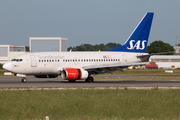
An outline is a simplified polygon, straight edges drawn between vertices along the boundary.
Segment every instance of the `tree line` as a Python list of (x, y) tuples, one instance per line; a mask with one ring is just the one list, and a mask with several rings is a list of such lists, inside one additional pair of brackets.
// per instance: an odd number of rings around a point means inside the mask
[[(79, 46), (74, 47), (70, 47), (69, 46), (68, 51), (70, 50), (75, 51), (100, 51), (98, 50), (102, 51), (106, 51), (111, 49), (114, 48), (121, 46), (121, 44), (113, 43), (107, 43), (106, 45), (102, 44), (97, 45), (96, 43), (96, 45), (86, 44), (82, 44)], [(157, 41), (155, 41), (151, 43), (151, 44), (147, 46), (146, 53), (150, 53), (148, 54), (154, 53), (169, 52), (175, 51), (173, 46), (172, 46), (168, 43), (164, 43), (163, 41), (159, 40)]]
[(94, 45), (88, 44), (82, 44), (79, 46), (74, 47), (70, 47), (69, 46), (68, 51), (70, 50), (75, 51), (100, 51), (98, 50), (102, 51), (106, 51), (111, 49), (117, 47), (121, 46), (121, 44), (113, 43), (108, 43), (106, 44), (101, 44), (97, 45), (99, 44)]
[[(169, 52), (175, 51), (173, 46), (172, 46), (168, 43), (164, 43), (163, 41), (160, 40), (152, 42), (149, 46), (147, 46), (146, 52), (150, 54), (153, 53)], [(175, 53), (171, 53), (169, 54), (173, 54)]]

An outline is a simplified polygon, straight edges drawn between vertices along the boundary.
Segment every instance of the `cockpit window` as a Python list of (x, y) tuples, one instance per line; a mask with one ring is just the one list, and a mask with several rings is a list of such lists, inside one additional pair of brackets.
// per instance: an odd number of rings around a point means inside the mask
[(19, 62), (23, 61), (23, 59), (13, 59), (10, 61), (14, 61)]
[(11, 61), (16, 61), (16, 59), (12, 59)]

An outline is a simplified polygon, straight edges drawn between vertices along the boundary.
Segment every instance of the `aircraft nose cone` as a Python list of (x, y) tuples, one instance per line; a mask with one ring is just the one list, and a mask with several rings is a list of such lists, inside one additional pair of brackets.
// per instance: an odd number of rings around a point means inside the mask
[(10, 71), (11, 71), (11, 63), (9, 61), (7, 64), (6, 62), (3, 66), (4, 69)]

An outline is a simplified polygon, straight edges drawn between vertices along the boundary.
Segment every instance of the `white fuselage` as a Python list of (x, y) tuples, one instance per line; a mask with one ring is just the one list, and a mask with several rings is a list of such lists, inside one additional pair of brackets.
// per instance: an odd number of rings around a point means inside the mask
[(120, 63), (118, 64), (129, 63), (134, 63), (141, 62), (143, 61), (135, 56), (140, 55), (145, 55), (148, 53), (140, 53), (120, 52), (42, 52), (32, 53), (22, 55), (15, 57), (16, 61), (11, 61), (5, 65), (8, 65), (12, 67), (9, 67), (9, 71), (16, 73), (25, 74), (35, 75), (48, 74), (60, 74), (60, 71), (64, 68), (81, 68), (89, 66), (94, 66), (115, 64)]

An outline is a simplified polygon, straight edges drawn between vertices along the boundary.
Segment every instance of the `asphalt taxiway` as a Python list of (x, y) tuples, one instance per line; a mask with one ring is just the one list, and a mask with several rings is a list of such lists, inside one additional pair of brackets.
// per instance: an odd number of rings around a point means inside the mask
[(180, 87), (180, 81), (162, 81), (164, 80), (158, 81), (153, 81), (143, 80), (139, 81), (135, 80), (103, 80), (103, 77), (102, 80), (96, 80), (92, 83), (87, 83), (83, 80), (76, 81), (75, 83), (70, 83), (66, 80), (62, 80), (62, 78), (61, 77), (50, 79), (51, 78), (42, 79), (31, 77), (27, 77), (27, 81), (28, 80), (26, 83), (22, 83), (21, 80), (21, 78), (17, 77), (0, 77), (0, 89), (9, 88), (95, 88), (102, 87), (106, 88), (111, 87), (156, 87), (154, 86), (163, 87)]

